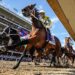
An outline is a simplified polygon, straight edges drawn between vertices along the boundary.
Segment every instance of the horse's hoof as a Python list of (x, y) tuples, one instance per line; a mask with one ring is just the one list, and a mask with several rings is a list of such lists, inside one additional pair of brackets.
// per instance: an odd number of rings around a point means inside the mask
[(51, 67), (51, 64), (48, 66)]
[(35, 65), (39, 65), (39, 64), (35, 62)]
[(14, 66), (13, 69), (17, 69), (18, 67), (19, 66)]

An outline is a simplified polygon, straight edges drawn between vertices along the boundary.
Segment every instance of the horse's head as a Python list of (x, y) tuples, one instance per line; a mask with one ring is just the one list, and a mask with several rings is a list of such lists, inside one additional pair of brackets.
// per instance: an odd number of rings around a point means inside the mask
[(31, 16), (31, 12), (32, 14), (34, 10), (36, 4), (33, 4), (29, 5), (26, 7), (22, 9), (22, 14), (27, 17), (30, 17)]

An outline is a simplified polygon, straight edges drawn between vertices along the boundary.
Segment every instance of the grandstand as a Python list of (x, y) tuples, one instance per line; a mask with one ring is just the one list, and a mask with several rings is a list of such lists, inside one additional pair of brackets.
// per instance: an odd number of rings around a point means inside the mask
[[(28, 33), (31, 29), (31, 22), (30, 22), (24, 18), (20, 16), (13, 12), (1, 5), (0, 6), (0, 35), (3, 31), (5, 27), (6, 28), (8, 26), (9, 26), (16, 29), (19, 27), (21, 27), (27, 31)], [(0, 53), (0, 59), (7, 60), (15, 60), (19, 58), (19, 56), (23, 53), (21, 52), (9, 51), (5, 53)], [(0, 50), (0, 52), (1, 52), (1, 51)]]
[[(26, 29), (29, 30), (31, 29), (31, 23), (24, 18), (20, 16), (13, 12), (1, 5), (0, 6), (0, 24), (1, 24), (5, 26), (10, 26), (16, 28), (19, 26), (21, 26)], [(1, 29), (1, 25), (0, 26)]]

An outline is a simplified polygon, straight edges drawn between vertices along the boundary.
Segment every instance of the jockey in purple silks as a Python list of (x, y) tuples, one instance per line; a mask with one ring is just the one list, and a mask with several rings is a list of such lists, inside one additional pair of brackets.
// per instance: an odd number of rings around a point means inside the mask
[[(72, 44), (73, 45), (72, 41), (70, 37), (67, 37), (65, 40), (65, 46), (69, 52), (72, 52), (73, 50)], [(67, 40), (66, 41), (66, 39), (67, 39)]]

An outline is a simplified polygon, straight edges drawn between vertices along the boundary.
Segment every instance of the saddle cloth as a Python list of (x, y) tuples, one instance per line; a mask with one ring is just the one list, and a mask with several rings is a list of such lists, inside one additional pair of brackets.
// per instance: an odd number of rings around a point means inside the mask
[(51, 38), (53, 39), (49, 40), (49, 44), (50, 43), (54, 45), (56, 45), (55, 41), (54, 36), (51, 35)]
[(47, 39), (46, 40), (51, 44), (55, 45), (55, 39), (53, 35), (51, 35), (50, 30), (47, 30)]

